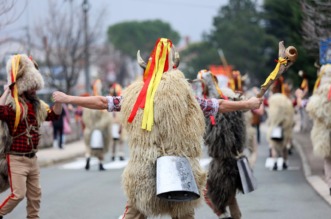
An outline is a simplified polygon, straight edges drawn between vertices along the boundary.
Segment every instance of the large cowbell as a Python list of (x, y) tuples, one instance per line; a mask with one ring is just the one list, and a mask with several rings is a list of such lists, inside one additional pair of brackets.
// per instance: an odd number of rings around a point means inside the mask
[(184, 157), (174, 156), (162, 156), (157, 159), (156, 168), (156, 175), (157, 197), (165, 199), (169, 201), (181, 202), (194, 200), (199, 198), (200, 196), (190, 164), (188, 159)]
[(277, 126), (273, 128), (271, 132), (271, 138), (272, 140), (281, 141), (283, 140), (283, 130), (281, 126)]
[(244, 195), (245, 194), (251, 192), (257, 189), (257, 183), (256, 179), (253, 175), (252, 171), (249, 165), (247, 158), (244, 155), (237, 160), (237, 165), (239, 172), (239, 173)]
[(90, 147), (93, 149), (103, 149), (104, 145), (103, 139), (103, 135), (101, 131), (102, 130), (96, 129), (94, 129), (91, 134), (90, 143)]

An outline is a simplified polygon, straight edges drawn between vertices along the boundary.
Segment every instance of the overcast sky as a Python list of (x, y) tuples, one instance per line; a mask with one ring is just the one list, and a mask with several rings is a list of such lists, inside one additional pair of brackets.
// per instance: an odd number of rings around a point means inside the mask
[[(202, 33), (210, 31), (212, 27), (213, 17), (217, 15), (218, 9), (229, 1), (227, 0), (89, 0), (90, 6), (90, 19), (93, 20), (93, 14), (100, 12), (100, 8), (107, 8), (107, 13), (103, 27), (105, 35), (108, 26), (119, 22), (136, 20), (140, 21), (154, 19), (160, 19), (171, 24), (172, 28), (180, 33), (181, 37), (189, 36), (192, 42), (201, 40)], [(48, 4), (48, 0), (15, 0), (18, 2), (15, 7), (14, 13), (19, 14), (22, 10), (24, 3), (27, 3), (26, 8), (20, 18), (14, 23), (4, 29), (0, 37), (9, 33), (14, 34), (21, 34), (25, 31), (24, 27), (29, 26), (31, 30), (35, 24), (47, 16)], [(73, 0), (75, 10), (82, 10), (81, 6), (82, 0)], [(66, 7), (69, 8), (69, 0), (56, 0)]]

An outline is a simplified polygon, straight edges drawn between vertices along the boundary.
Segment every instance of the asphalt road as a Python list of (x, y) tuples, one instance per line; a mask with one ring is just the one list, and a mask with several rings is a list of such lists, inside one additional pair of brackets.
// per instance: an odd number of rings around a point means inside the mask
[[(97, 166), (92, 166), (90, 171), (83, 170), (84, 162), (84, 157), (65, 163), (41, 169), (41, 180), (43, 195), (40, 215), (40, 219), (118, 219), (124, 211), (126, 202), (126, 198), (121, 187), (121, 176), (125, 162), (110, 163), (109, 158), (105, 166), (109, 169), (104, 172), (99, 172)], [(259, 147), (259, 156), (254, 170), (254, 174), (258, 181), (258, 189), (251, 193), (245, 195), (241, 194), (236, 195), (242, 212), (242, 219), (292, 219), (331, 218), (331, 208), (309, 185), (304, 177), (299, 156), (296, 151), (289, 158), (289, 170), (283, 171), (271, 171), (265, 168), (265, 163), (268, 151), (265, 139), (263, 139), (262, 143)], [(26, 218), (25, 208), (26, 200), (23, 200), (10, 214), (3, 217), (6, 219), (21, 219)], [(201, 207), (196, 210), (196, 219), (217, 219), (216, 215), (203, 203)], [(0, 194), (0, 199), (4, 200), (8, 192)]]

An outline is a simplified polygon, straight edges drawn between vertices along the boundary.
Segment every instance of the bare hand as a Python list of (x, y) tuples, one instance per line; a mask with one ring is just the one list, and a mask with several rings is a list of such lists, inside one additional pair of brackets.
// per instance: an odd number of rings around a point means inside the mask
[(248, 105), (249, 109), (254, 110), (254, 109), (258, 109), (262, 103), (263, 102), (263, 98), (251, 97), (251, 98), (247, 100)]
[(67, 95), (64, 93), (59, 91), (55, 91), (54, 93), (53, 91), (52, 98), (55, 103), (59, 102), (60, 103), (68, 103), (69, 99), (68, 101), (68, 95)]

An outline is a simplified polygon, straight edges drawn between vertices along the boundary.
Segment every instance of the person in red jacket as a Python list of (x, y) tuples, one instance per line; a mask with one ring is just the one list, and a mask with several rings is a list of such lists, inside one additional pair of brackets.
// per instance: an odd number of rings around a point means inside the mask
[(1, 192), (10, 188), (10, 194), (5, 200), (0, 203), (0, 218), (9, 213), (19, 204), (22, 199), (27, 198), (27, 218), (31, 218), (35, 219), (39, 218), (39, 214), (41, 195), (41, 189), (39, 180), (40, 174), (36, 154), (38, 150), (38, 144), (40, 136), (39, 131), (39, 127), (44, 120), (50, 121), (57, 120), (62, 110), (62, 103), (55, 103), (52, 109), (37, 97), (36, 91), (42, 88), (44, 84), (43, 78), (38, 70), (37, 64), (30, 58), (26, 55), (22, 54), (12, 56), (7, 63), (8, 83), (11, 86), (5, 86), (4, 92), (0, 99), (0, 175), (6, 176), (0, 180), (1, 188)]

